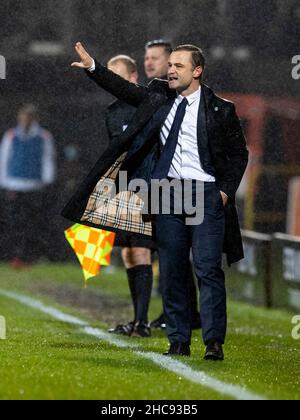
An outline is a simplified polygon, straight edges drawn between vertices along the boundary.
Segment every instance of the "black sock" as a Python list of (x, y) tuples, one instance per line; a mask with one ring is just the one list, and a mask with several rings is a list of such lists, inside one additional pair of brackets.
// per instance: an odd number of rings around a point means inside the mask
[(134, 322), (136, 322), (137, 318), (137, 302), (136, 283), (136, 272), (135, 268), (136, 267), (125, 270), (127, 271), (127, 275), (130, 292), (133, 305), (134, 313)]
[(134, 289), (136, 300), (136, 321), (148, 323), (148, 313), (151, 296), (153, 283), (153, 276), (152, 265), (138, 265), (131, 269), (126, 271), (130, 271), (130, 275), (133, 280), (134, 277)]

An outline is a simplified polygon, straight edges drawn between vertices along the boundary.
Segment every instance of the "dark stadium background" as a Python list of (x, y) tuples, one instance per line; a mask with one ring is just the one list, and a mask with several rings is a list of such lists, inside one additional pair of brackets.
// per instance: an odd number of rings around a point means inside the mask
[[(33, 102), (39, 106), (42, 124), (54, 134), (58, 150), (58, 175), (57, 182), (48, 195), (48, 201), (45, 205), (45, 226), (37, 226), (34, 234), (38, 240), (41, 230), (47, 231), (46, 257), (54, 261), (69, 259), (72, 255), (65, 243), (63, 230), (71, 224), (58, 215), (78, 183), (90, 169), (107, 144), (103, 116), (105, 108), (112, 98), (89, 82), (83, 72), (71, 69), (70, 64), (75, 57), (73, 50), (74, 43), (80, 40), (95, 57), (103, 63), (112, 56), (119, 53), (128, 54), (136, 58), (140, 69), (141, 82), (145, 81), (143, 70), (143, 49), (146, 42), (153, 39), (164, 38), (171, 41), (174, 45), (189, 42), (203, 47), (209, 63), (204, 81), (218, 91), (244, 94), (248, 93), (268, 96), (297, 97), (300, 93), (300, 84), (291, 77), (291, 58), (299, 52), (300, 6), (297, 0), (241, 0), (189, 0), (185, 1), (147, 0), (86, 0), (35, 1), (5, 0), (0, 2), (0, 54), (7, 60), (7, 80), (0, 80), (0, 134), (15, 124), (16, 111), (22, 103)], [(0, 259), (9, 257), (9, 230), (16, 227), (6, 227), (1, 236)]]

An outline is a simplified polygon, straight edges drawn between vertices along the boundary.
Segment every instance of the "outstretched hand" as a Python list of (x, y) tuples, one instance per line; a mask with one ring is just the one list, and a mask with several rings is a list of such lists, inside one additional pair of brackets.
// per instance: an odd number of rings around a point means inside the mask
[(84, 69), (86, 69), (90, 68), (93, 64), (93, 59), (88, 53), (79, 41), (75, 45), (75, 50), (77, 53), (81, 61), (79, 62), (74, 62), (70, 65), (73, 67), (76, 67)]

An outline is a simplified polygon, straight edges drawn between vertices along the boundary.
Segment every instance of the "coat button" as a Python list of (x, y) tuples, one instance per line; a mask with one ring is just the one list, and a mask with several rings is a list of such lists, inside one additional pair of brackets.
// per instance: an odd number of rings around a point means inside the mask
[(219, 109), (219, 107), (217, 106), (213, 109), (216, 111), (220, 110)]

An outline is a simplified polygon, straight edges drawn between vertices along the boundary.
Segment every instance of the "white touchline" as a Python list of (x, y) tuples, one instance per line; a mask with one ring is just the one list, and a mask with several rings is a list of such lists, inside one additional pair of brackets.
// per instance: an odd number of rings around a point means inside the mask
[(157, 354), (157, 353), (134, 350), (138, 346), (133, 343), (129, 343), (123, 340), (114, 337), (100, 329), (89, 326), (88, 323), (76, 317), (67, 314), (53, 307), (48, 306), (37, 300), (21, 294), (2, 289), (0, 289), (0, 295), (17, 301), (29, 307), (33, 308), (50, 316), (53, 318), (63, 322), (81, 327), (80, 331), (84, 333), (98, 338), (120, 348), (132, 348), (133, 353), (151, 361), (163, 369), (176, 374), (190, 381), (211, 389), (218, 393), (232, 397), (238, 400), (266, 400), (266, 398), (248, 391), (244, 388), (239, 386), (226, 383), (212, 377), (203, 372), (194, 370), (189, 366), (177, 360)]

